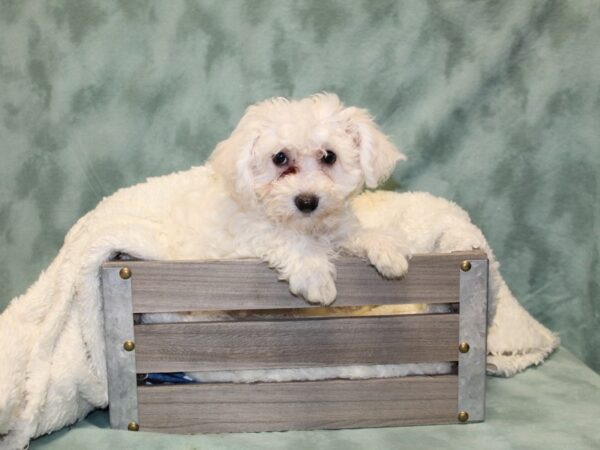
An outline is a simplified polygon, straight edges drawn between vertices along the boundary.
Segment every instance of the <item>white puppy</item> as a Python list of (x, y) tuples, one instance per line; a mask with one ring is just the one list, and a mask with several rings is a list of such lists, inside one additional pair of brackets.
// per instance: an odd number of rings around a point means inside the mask
[(172, 258), (220, 258), (259, 257), (279, 272), (280, 278), (289, 282), (290, 291), (312, 303), (329, 304), (336, 298), (336, 272), (332, 259), (339, 250), (367, 258), (384, 277), (399, 277), (406, 273), (408, 252), (403, 237), (394, 231), (380, 232), (362, 227), (353, 212), (349, 201), (366, 186), (372, 188), (388, 177), (397, 161), (405, 158), (380, 131), (365, 110), (344, 106), (336, 95), (323, 93), (297, 101), (277, 97), (249, 107), (230, 137), (219, 144), (202, 171), (206, 189), (196, 200), (202, 211), (191, 212), (189, 202), (185, 202), (188, 210), (172, 213), (166, 230), (178, 230), (177, 221), (195, 229), (194, 233), (178, 232), (183, 238), (172, 237)]

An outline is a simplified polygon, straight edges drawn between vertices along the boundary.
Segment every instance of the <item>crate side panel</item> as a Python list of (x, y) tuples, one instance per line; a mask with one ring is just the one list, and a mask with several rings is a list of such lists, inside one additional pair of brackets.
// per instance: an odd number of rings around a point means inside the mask
[(182, 323), (135, 325), (136, 361), (138, 373), (186, 371), (203, 371), (333, 366), (359, 364), (394, 364), (428, 362), (456, 361), (458, 357), (457, 346), (459, 332), (458, 327), (459, 319), (457, 314), (427, 314), (421, 315), (312, 319)]
[(185, 385), (143, 386), (138, 388), (140, 430), (172, 433), (237, 432), (353, 428), (456, 423), (457, 397), (457, 375), (444, 375), (432, 377), (420, 376), (397, 378), (362, 380), (338, 380), (299, 382), (243, 384), (226, 383)]

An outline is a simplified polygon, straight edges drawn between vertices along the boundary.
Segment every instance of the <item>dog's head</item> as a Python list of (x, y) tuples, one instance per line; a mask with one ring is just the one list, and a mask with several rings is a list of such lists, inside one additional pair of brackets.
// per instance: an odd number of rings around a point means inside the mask
[(264, 101), (249, 108), (230, 137), (218, 145), (210, 159), (211, 165), (224, 179), (233, 196), (244, 207), (251, 209), (261, 208), (270, 219), (304, 230), (315, 229), (341, 213), (348, 205), (347, 200), (364, 187), (374, 188), (389, 176), (397, 161), (405, 158), (381, 132), (365, 110), (344, 106), (336, 95), (324, 93), (296, 101), (279, 98)]

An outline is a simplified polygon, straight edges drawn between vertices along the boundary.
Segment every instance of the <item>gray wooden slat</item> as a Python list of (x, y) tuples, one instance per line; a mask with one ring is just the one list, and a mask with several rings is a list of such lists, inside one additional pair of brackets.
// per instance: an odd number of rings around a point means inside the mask
[[(315, 307), (292, 295), (286, 282), (277, 281), (277, 272), (258, 260), (247, 260), (215, 261), (118, 261), (106, 263), (104, 267), (117, 267), (126, 265), (132, 269), (132, 284), (134, 304), (134, 313), (169, 312), (203, 310), (237, 310)], [(444, 254), (413, 255), (407, 275), (402, 280), (385, 280), (366, 262), (354, 257), (342, 257), (336, 263), (338, 296), (333, 306), (350, 306), (376, 304), (426, 303), (451, 303), (459, 301), (459, 279), (460, 263), (465, 259), (486, 259), (485, 253), (478, 251)]]
[(208, 322), (138, 325), (134, 328), (136, 347), (136, 365), (138, 373), (229, 370), (239, 369), (311, 367), (360, 364), (390, 364), (453, 361), (458, 359), (457, 343), (459, 334), (457, 314), (428, 314), (420, 315), (338, 318), (320, 318), (285, 320), (268, 320), (221, 322)]
[(325, 429), (377, 427), (448, 423), (455, 423), (457, 415), (457, 375), (441, 375), (430, 377), (425, 376), (382, 379), (358, 380), (341, 380), (271, 383), (241, 384), (226, 383), (182, 385), (142, 386), (138, 388), (140, 430), (174, 433), (231, 432)]
[(123, 343), (134, 338), (132, 314), (131, 288), (129, 280), (125, 280), (120, 277), (118, 268), (107, 268), (102, 271), (102, 282), (107, 376), (108, 398), (110, 405), (110, 423), (112, 428), (127, 429), (128, 423), (138, 420), (137, 411), (136, 370), (135, 353), (126, 351), (123, 347)]
[(459, 372), (458, 404), (459, 410), (467, 412), (469, 422), (483, 421), (485, 414), (485, 398), (487, 339), (487, 332), (488, 272), (488, 260), (482, 261), (473, 261), (471, 269), (466, 272), (461, 272), (460, 279), (460, 290), (461, 302), (459, 324), (459, 341), (469, 343), (469, 352), (459, 354)]

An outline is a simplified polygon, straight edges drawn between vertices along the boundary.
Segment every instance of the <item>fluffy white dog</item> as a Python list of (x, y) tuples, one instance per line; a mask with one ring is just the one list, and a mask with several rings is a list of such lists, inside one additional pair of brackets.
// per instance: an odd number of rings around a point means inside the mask
[(332, 259), (339, 250), (368, 259), (384, 277), (400, 277), (406, 272), (408, 251), (403, 237), (397, 232), (362, 227), (353, 211), (350, 200), (366, 186), (373, 188), (389, 176), (397, 161), (405, 158), (381, 132), (365, 110), (344, 106), (336, 95), (323, 93), (297, 101), (275, 98), (249, 107), (230, 137), (219, 144), (203, 169), (195, 199), (171, 213), (165, 229), (173, 231), (171, 258), (232, 258), (259, 257), (279, 272), (280, 278), (289, 282), (290, 291), (312, 303), (331, 304), (336, 297), (336, 271)]

